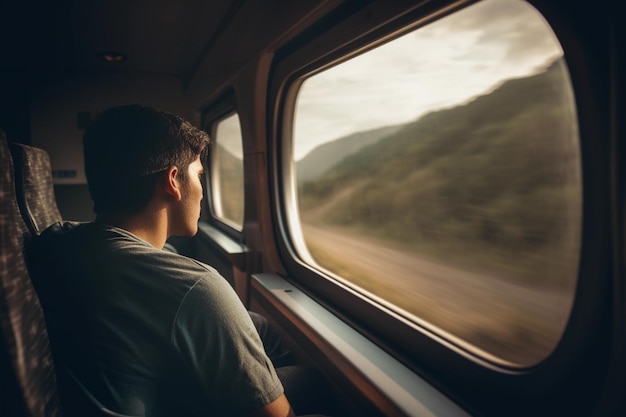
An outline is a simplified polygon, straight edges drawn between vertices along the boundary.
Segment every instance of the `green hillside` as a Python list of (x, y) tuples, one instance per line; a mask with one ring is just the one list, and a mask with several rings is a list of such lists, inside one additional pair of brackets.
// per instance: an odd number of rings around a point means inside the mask
[[(481, 96), (464, 105), (431, 113), (405, 126), (394, 134), (347, 157), (319, 178), (300, 185), (299, 192), (303, 222), (350, 228), (429, 255), (459, 263), (505, 270), (523, 279), (558, 281), (559, 277), (540, 277), (533, 272), (540, 268), (557, 272), (575, 251), (577, 228), (580, 212), (580, 175), (578, 161), (577, 126), (569, 88), (562, 80), (563, 61), (559, 60), (539, 74), (506, 82), (489, 94)], [(324, 204), (324, 211), (312, 210)]]
[(221, 201), (224, 216), (239, 223), (243, 222), (244, 211), (243, 190), (244, 185), (243, 170), (243, 163), (241, 159), (235, 156), (218, 143), (215, 149), (216, 155), (216, 159), (218, 162), (220, 175)]
[(400, 126), (388, 126), (363, 132), (358, 132), (336, 140), (322, 144), (314, 149), (309, 153), (304, 158), (297, 162), (298, 183), (303, 183), (317, 178), (326, 172), (346, 157), (357, 152), (367, 146), (375, 143), (385, 137), (395, 133), (400, 129)]

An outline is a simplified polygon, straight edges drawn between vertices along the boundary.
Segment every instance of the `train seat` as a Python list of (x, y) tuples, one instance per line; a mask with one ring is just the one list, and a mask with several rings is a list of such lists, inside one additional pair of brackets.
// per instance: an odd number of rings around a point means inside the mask
[[(50, 315), (71, 314), (72, 305), (49, 277), (45, 265), (28, 260), (29, 250), (24, 251), (24, 245), (28, 238), (37, 236), (52, 224), (63, 221), (54, 194), (50, 159), (48, 153), (42, 149), (17, 143), (8, 143), (9, 151), (3, 149), (6, 156), (11, 155), (13, 163), (10, 169), (14, 177), (13, 198), (15, 205), (16, 223), (22, 237), (19, 247), (20, 257), (24, 259), (31, 274), (26, 276), (30, 287), (36, 289), (36, 294), (28, 297), (35, 299), (41, 314), (44, 306), (46, 318)], [(50, 385), (56, 391), (55, 395), (56, 407), (59, 408), (59, 400), (66, 417), (86, 415), (92, 416), (127, 417), (108, 410), (92, 398), (64, 367), (57, 361), (55, 383)], [(43, 334), (46, 338), (46, 357), (51, 365), (54, 352), (54, 342), (51, 351), (47, 327), (43, 333), (38, 330), (36, 334)], [(57, 304), (49, 302), (54, 298), (63, 300), (63, 309), (54, 308)], [(32, 414), (32, 416), (53, 417), (57, 415), (46, 411), (45, 414)], [(50, 334), (53, 343), (55, 334), (63, 334), (51, 327)], [(64, 341), (56, 337), (57, 342), (60, 346)], [(45, 322), (44, 316), (39, 314), (40, 319)], [(4, 148), (8, 147), (4, 139)]]
[(21, 219), (15, 192), (13, 165), (5, 134), (0, 130), (0, 221), (0, 337), (3, 341), (0, 345), (0, 415), (43, 417), (56, 417), (61, 415), (56, 378), (43, 311), (27, 270), (23, 249), (25, 236), (29, 235)]
[(17, 200), (23, 219), (31, 234), (36, 236), (52, 224), (62, 221), (62, 217), (57, 205), (54, 193), (50, 160), (48, 153), (42, 149), (17, 143), (10, 143), (9, 145), (14, 164)]

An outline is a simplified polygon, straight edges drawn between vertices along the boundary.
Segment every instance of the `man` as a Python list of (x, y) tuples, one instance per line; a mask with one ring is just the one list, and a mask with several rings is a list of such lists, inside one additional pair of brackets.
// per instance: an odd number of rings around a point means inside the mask
[(126, 415), (157, 416), (251, 416), (290, 417), (294, 415), (274, 368), (264, 349), (250, 316), (228, 283), (210, 266), (162, 249), (169, 236), (192, 236), (196, 234), (203, 193), (200, 177), (204, 174), (201, 157), (210, 140), (207, 135), (179, 117), (143, 106), (127, 105), (110, 109), (101, 114), (84, 135), (85, 171), (97, 218), (93, 223), (56, 225), (44, 232), (37, 245), (38, 253), (45, 253), (52, 267), (46, 273), (56, 276), (56, 300), (43, 300), (51, 330), (51, 338), (55, 356), (77, 386), (103, 408)]

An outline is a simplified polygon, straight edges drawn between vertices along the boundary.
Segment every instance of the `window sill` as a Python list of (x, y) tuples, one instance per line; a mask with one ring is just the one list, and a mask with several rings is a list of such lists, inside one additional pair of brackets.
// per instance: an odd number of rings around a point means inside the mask
[(253, 297), (263, 306), (286, 318), (308, 342), (307, 350), (315, 349), (322, 360), (329, 361), (320, 367), (336, 376), (343, 378), (364, 398), (386, 415), (395, 416), (440, 416), (453, 417), (470, 415), (430, 384), (341, 320), (328, 310), (281, 277), (275, 274), (256, 274), (252, 276)]

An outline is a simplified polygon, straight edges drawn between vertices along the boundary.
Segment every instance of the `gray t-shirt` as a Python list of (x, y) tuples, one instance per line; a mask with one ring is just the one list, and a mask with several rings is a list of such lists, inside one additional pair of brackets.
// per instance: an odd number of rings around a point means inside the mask
[(35, 246), (36, 251), (49, 266), (46, 272), (60, 295), (44, 302), (62, 304), (55, 307), (60, 313), (52, 314), (51, 335), (53, 348), (61, 353), (57, 355), (80, 382), (101, 404), (115, 412), (132, 415), (159, 416), (223, 416), (244, 415), (273, 401), (283, 393), (283, 388), (268, 357), (248, 313), (231, 287), (214, 269), (198, 261), (156, 248), (125, 230), (95, 223), (54, 225), (44, 232)]

